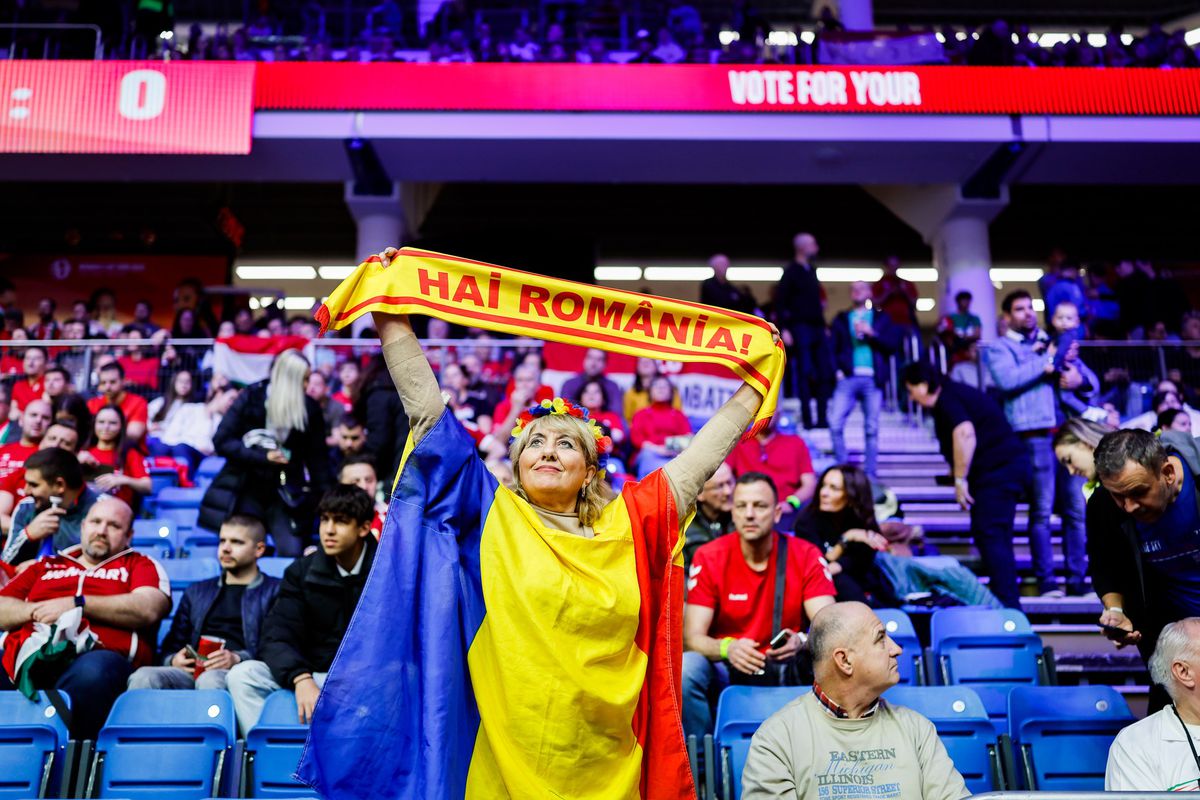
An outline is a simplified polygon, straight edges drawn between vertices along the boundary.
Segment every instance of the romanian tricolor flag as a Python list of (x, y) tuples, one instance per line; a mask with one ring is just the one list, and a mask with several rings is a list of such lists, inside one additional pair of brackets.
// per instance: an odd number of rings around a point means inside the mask
[(394, 491), (374, 568), (320, 697), (298, 775), (327, 798), (655, 798), (695, 798), (681, 726), (680, 672), (683, 586), (681, 521), (665, 476), (661, 471), (625, 488), (604, 510), (590, 539), (546, 528), (530, 505), (495, 480), (477, 456), (474, 441), (448, 411), (407, 456)]

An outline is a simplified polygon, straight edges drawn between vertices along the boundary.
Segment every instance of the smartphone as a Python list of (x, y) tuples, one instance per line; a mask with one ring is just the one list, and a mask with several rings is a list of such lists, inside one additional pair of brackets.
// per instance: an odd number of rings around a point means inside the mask
[(198, 661), (202, 660), (196, 650), (189, 644), (184, 647), (184, 649), (188, 656), (194, 660)]
[(1110, 639), (1123, 640), (1130, 632), (1125, 629), (1100, 623), (1097, 623), (1106, 637)]
[(768, 649), (775, 649), (786, 644), (792, 634), (786, 629), (782, 629), (770, 640)]

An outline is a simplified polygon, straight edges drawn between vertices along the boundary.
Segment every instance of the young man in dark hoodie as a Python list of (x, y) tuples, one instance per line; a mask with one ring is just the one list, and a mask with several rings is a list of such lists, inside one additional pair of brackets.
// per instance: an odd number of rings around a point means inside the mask
[(256, 724), (267, 696), (282, 687), (295, 691), (300, 723), (309, 722), (326, 677), (364, 587), (378, 546), (370, 532), (375, 511), (373, 499), (357, 486), (344, 484), (331, 487), (318, 504), (320, 550), (295, 561), (285, 572), (277, 601), (265, 620), (257, 660), (240, 662), (230, 670), (227, 681), (243, 734)]

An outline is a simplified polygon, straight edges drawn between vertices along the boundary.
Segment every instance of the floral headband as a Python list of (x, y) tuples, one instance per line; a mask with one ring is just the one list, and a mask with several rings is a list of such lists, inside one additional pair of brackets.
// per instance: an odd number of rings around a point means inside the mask
[(613, 445), (611, 437), (605, 434), (599, 424), (590, 417), (588, 410), (560, 397), (556, 397), (552, 400), (544, 400), (530, 407), (518, 415), (516, 423), (510, 434), (514, 439), (519, 437), (529, 423), (538, 418), (553, 415), (560, 415), (573, 417), (583, 422), (596, 441), (598, 456), (598, 465), (602, 470), (607, 466), (608, 456), (612, 451)]

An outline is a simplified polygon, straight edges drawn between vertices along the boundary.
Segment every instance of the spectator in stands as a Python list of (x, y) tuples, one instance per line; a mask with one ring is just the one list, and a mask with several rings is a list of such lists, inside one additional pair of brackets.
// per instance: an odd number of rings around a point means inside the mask
[(686, 416), (671, 404), (676, 391), (667, 376), (659, 375), (652, 380), (649, 387), (651, 405), (637, 412), (630, 424), (630, 438), (634, 451), (633, 459), (639, 480), (665, 464), (681, 452), (690, 440), (691, 426)]
[[(770, 478), (762, 473), (748, 473), (739, 477), (734, 489), (732, 517), (736, 532), (721, 537), (697, 549), (689, 573), (687, 602), (684, 609), (683, 714), (685, 734), (701, 737), (711, 732), (716, 699), (728, 683), (795, 683), (795, 674), (785, 675), (802, 649), (803, 637), (798, 635), (820, 609), (834, 602), (834, 587), (817, 548), (807, 542), (775, 531), (779, 515), (776, 490)], [(777, 565), (779, 551), (786, 545), (786, 566)], [(786, 641), (772, 645), (782, 630), (787, 630)], [(782, 572), (785, 589), (777, 585)], [(776, 619), (780, 620), (780, 630), (774, 630)]]
[(675, 40), (684, 46), (689, 48), (698, 44), (703, 37), (703, 23), (700, 13), (692, 6), (681, 0), (668, 0), (666, 22), (667, 26)]
[(153, 312), (153, 307), (150, 301), (146, 299), (140, 299), (135, 303), (134, 310), (134, 319), (127, 327), (131, 326), (137, 328), (141, 334), (142, 338), (149, 339), (162, 328), (154, 322), (152, 318)]
[[(90, 377), (88, 373), (89, 367), (86, 349), (81, 346), (58, 348), (57, 364), (67, 371), (71, 385), (85, 389), (88, 385)], [(90, 338), (87, 334), (83, 322), (75, 320), (68, 320), (63, 327), (63, 339), (80, 341)]]
[[(354, 416), (363, 421), (366, 426), (365, 452), (371, 455), (380, 474), (389, 488), (397, 472), (409, 431), (408, 419), (390, 378), (383, 355), (378, 353), (372, 357), (362, 378), (362, 387), (354, 407)], [(451, 407), (461, 400), (461, 394), (452, 390)], [(473, 412), (482, 410), (482, 403), (478, 406), (463, 404)], [(443, 369), (443, 377), (447, 376), (450, 364)], [(453, 368), (461, 373), (456, 364)]]
[(1159, 415), (1169, 410), (1179, 410), (1185, 412), (1190, 419), (1194, 430), (1200, 430), (1200, 411), (1183, 402), (1180, 390), (1172, 381), (1160, 381), (1157, 385), (1156, 390), (1151, 399), (1151, 407), (1149, 411), (1124, 421), (1120, 427), (1129, 429), (1152, 430), (1158, 422)]
[(44, 387), (43, 398), (53, 405), (62, 397), (72, 391), (71, 381), (69, 373), (61, 366), (54, 364), (46, 369), (43, 378)]
[(709, 260), (709, 266), (713, 271), (713, 276), (702, 282), (701, 286), (700, 299), (702, 303), (750, 314), (755, 312), (756, 303), (753, 293), (746, 287), (739, 287), (729, 282), (727, 276), (730, 265), (729, 257), (723, 254), (715, 254)]
[(781, 518), (779, 530), (790, 531), (797, 511), (811, 501), (817, 486), (817, 481), (809, 450), (804, 440), (798, 435), (778, 432), (779, 416), (773, 416), (769, 422), (755, 437), (739, 442), (727, 460), (737, 477), (754, 471), (770, 475), (781, 497), (780, 504)]
[(1200, 617), (1193, 616), (1166, 625), (1159, 636), (1149, 667), (1152, 681), (1166, 690), (1173, 704), (1125, 728), (1117, 736), (1110, 747), (1105, 780), (1105, 791), (1138, 792), (1179, 792), (1200, 790), (1200, 763), (1195, 742), (1200, 728)]
[(524, 27), (519, 27), (514, 30), (512, 41), (509, 45), (509, 56), (512, 61), (525, 62), (531, 62), (538, 61), (541, 53), (541, 46), (532, 39), (528, 30)]
[(52, 421), (52, 405), (44, 400), (39, 399), (29, 402), (21, 416), (21, 438), (17, 442), (0, 447), (0, 481), (9, 474), (20, 469), (27, 458), (37, 451), (41, 441)]
[[(552, 387), (542, 384), (540, 369), (532, 363), (522, 363), (513, 370), (511, 388), (507, 397), (498, 403), (492, 416), (493, 421), (492, 430), (503, 433), (510, 431), (514, 425), (519, 414), (535, 403), (552, 399), (554, 395)], [(575, 385), (573, 378), (568, 383), (573, 394), (566, 395), (568, 386), (564, 386), (564, 396), (580, 403), (584, 381), (603, 380), (606, 385), (612, 382), (602, 378), (587, 378)], [(620, 396), (617, 388), (618, 394), (614, 395), (611, 404), (606, 390), (602, 399), (604, 409), (615, 407), (616, 398)], [(588, 364), (585, 357), (585, 369)], [(603, 352), (590, 350), (587, 352)]]
[(795, 536), (811, 541), (823, 554), (832, 575), (839, 600), (860, 601), (876, 607), (893, 607), (898, 604), (887, 578), (875, 563), (876, 552), (888, 550), (888, 539), (879, 532), (880, 527), (875, 517), (873, 491), (869, 477), (860, 469), (852, 465), (842, 464), (825, 470), (820, 479), (816, 502), (803, 509), (796, 520)]
[[(864, 603), (836, 603), (816, 613), (807, 645), (813, 659), (814, 686), (764, 722), (753, 737), (742, 775), (742, 800), (788, 797), (811, 799), (832, 796), (819, 789), (844, 788), (846, 797), (874, 796), (873, 790), (912, 800), (959, 800), (969, 795), (962, 778), (949, 757), (932, 723), (917, 713), (882, 699), (882, 694), (899, 681), (898, 660), (902, 650), (889, 636), (879, 618)], [(860, 786), (863, 776), (871, 779), (870, 786)]]
[(119, 407), (106, 405), (96, 413), (93, 422), (93, 430), (86, 447), (79, 455), (80, 464), (95, 475), (90, 481), (98, 490), (115, 495), (133, 507), (136, 495), (148, 495), (153, 487), (142, 455), (126, 435), (126, 423)]
[(947, 315), (940, 320), (937, 327), (937, 333), (948, 352), (952, 363), (957, 364), (970, 359), (968, 352), (972, 344), (979, 340), (982, 330), (982, 322), (978, 316), (971, 312), (972, 294), (968, 291), (962, 290), (955, 295), (955, 312)]
[(0, 557), (6, 564), (19, 565), (37, 558), (39, 554), (50, 555), (80, 543), (82, 521), (100, 496), (85, 483), (77, 458), (71, 453), (59, 448), (50, 448), (31, 455), (25, 466), (25, 497), (13, 510), (12, 525)]
[[(440, 370), (442, 392), (447, 398), (447, 404), (454, 412), (456, 418), (466, 425), (480, 426), (487, 419), (489, 430), (493, 411), (487, 404), (485, 394), (470, 390), (471, 378), (462, 365), (455, 363), (447, 363)], [(397, 397), (385, 370), (381, 376), (387, 379), (387, 387), (391, 398)], [(369, 436), (372, 427), (368, 425)]]
[[(645, 357), (638, 357), (635, 363), (635, 370), (633, 382), (630, 389), (623, 394), (623, 419), (631, 423), (637, 412), (650, 405), (649, 387), (652, 379), (659, 375), (658, 361)], [(672, 400), (674, 407), (682, 408), (681, 401), (677, 392)]]
[[(794, 259), (786, 267), (776, 290), (775, 304), (778, 324), (785, 344), (789, 349), (792, 391), (800, 399), (802, 422), (806, 429), (828, 427), (827, 412), (828, 385), (832, 378), (833, 372), (824, 315), (824, 297), (812, 260), (819, 252), (818, 242), (810, 233), (799, 233), (794, 239)], [(810, 403), (814, 398), (817, 406), (815, 424)]]
[(576, 61), (580, 63), (610, 63), (612, 59), (602, 37), (598, 36), (590, 36), (587, 41), (585, 48), (576, 53)]
[[(605, 410), (618, 407), (615, 398), (611, 400), (606, 396), (604, 384), (601, 380), (592, 379), (584, 383), (580, 391), (580, 405), (589, 411), (590, 418), (595, 419), (607, 435), (611, 437), (615, 447), (623, 453), (628, 441), (625, 423), (618, 412)], [(500, 432), (505, 429), (500, 427)]]
[(1082, 492), (1086, 500), (1090, 498), (1098, 485), (1093, 455), (1096, 447), (1104, 435), (1115, 429), (1111, 425), (1078, 417), (1067, 420), (1059, 429), (1054, 438), (1053, 445), (1056, 459), (1070, 475), (1083, 479)]
[(146, 433), (148, 422), (148, 404), (144, 398), (126, 389), (126, 372), (119, 362), (114, 361), (103, 365), (98, 370), (97, 390), (100, 394), (88, 401), (88, 411), (94, 416), (103, 406), (112, 405), (120, 408), (126, 423), (126, 436), (135, 446), (139, 446)]
[(1006, 607), (1020, 609), (1018, 578), (1013, 547), (1013, 527), (1017, 501), (1027, 483), (1030, 470), (1027, 451), (1000, 409), (990, 397), (971, 387), (948, 381), (928, 364), (916, 361), (905, 368), (903, 378), (911, 401), (931, 412), (941, 452), (952, 469), (956, 499), (961, 507), (970, 512), (970, 529), (993, 593)]
[(73, 338), (66, 326), (75, 322), (81, 323), (83, 332), (79, 339), (84, 339), (105, 336), (104, 332), (101, 326), (92, 319), (87, 301), (80, 299), (73, 302), (72, 306), (71, 315), (63, 324), (62, 338), (67, 339)]
[[(1106, 629), (1106, 634), (1120, 645), (1136, 644), (1147, 663), (1164, 624), (1200, 614), (1200, 542), (1195, 533), (1200, 526), (1196, 475), (1200, 473), (1200, 450), (1191, 435), (1165, 431), (1160, 438), (1141, 430), (1119, 430), (1105, 436), (1094, 451), (1095, 470), (1101, 484), (1088, 503), (1088, 547), (1092, 583), (1105, 608), (1098, 622), (1126, 632), (1122, 635)], [(1157, 710), (1166, 699), (1151, 695), (1151, 711)]]
[[(125, 353), (117, 358), (117, 362), (123, 369), (128, 382), (137, 387), (143, 387), (154, 392), (158, 389), (158, 380), (159, 362), (157, 358), (146, 356), (146, 348), (140, 345), (131, 345), (125, 348)], [(146, 339), (141, 328), (132, 323), (123, 327), (119, 335), (121, 339), (138, 340)]]
[(92, 416), (88, 409), (86, 400), (80, 395), (76, 393), (70, 393), (58, 398), (58, 402), (52, 404), (55, 421), (66, 421), (72, 425), (85, 436), (92, 428)]
[[(1077, 366), (1077, 343), (1060, 356), (1047, 334), (1039, 328), (1031, 297), (1026, 290), (1016, 290), (1005, 297), (1002, 303), (1004, 317), (1008, 324), (1007, 333), (984, 351), (984, 361), (994, 382), (1005, 394), (1004, 409), (1010, 425), (1024, 442), (1032, 469), (1030, 480), (1031, 497), (1028, 528), (1037, 580), (1043, 596), (1063, 596), (1054, 576), (1054, 557), (1050, 529), (1050, 515), (1056, 495), (1057, 465), (1054, 458), (1051, 437), (1059, 419), (1058, 391), (1074, 392), (1086, 386), (1084, 374)], [(1080, 594), (1086, 572), (1085, 527), (1077, 496), (1072, 492), (1073, 501), (1063, 508), (1063, 533), (1068, 591)]]
[(567, 380), (562, 386), (561, 397), (579, 404), (581, 391), (585, 382), (598, 379), (603, 384), (607, 411), (619, 411), (618, 401), (623, 396), (620, 387), (606, 376), (607, 362), (607, 353), (601, 349), (590, 348), (584, 353), (581, 373)]
[(657, 35), (657, 45), (651, 53), (662, 63), (674, 64), (683, 61), (686, 55), (686, 51), (674, 38), (669, 28), (661, 28)]
[(1078, 313), (1080, 324), (1088, 319), (1086, 291), (1079, 263), (1068, 258), (1059, 263), (1057, 278), (1047, 289), (1044, 296), (1044, 306), (1048, 322), (1057, 311), (1061, 303), (1073, 304)]
[[(280, 581), (259, 571), (258, 560), (266, 553), (265, 528), (260, 520), (251, 517), (234, 515), (223, 524), (219, 533), (218, 559), (223, 570), (220, 576), (191, 584), (186, 589), (159, 650), (165, 655), (161, 666), (142, 666), (129, 677), (129, 689), (225, 689), (228, 671), (232, 666), (257, 657), (262, 625), (279, 592)], [(222, 643), (219, 648), (198, 659), (201, 637), (220, 639)]]
[(265, 620), (259, 651), (260, 660), (245, 661), (233, 668), (227, 679), (243, 734), (256, 724), (267, 695), (285, 686), (295, 691), (300, 723), (309, 722), (325, 679), (361, 594), (375, 557), (376, 543), (370, 532), (375, 502), (358, 486), (335, 485), (322, 497), (318, 507), (321, 549), (292, 563), (286, 570), (277, 601)]
[(193, 477), (197, 468), (204, 457), (213, 455), (215, 450), (213, 438), (223, 418), (239, 395), (239, 390), (214, 384), (205, 403), (185, 403), (174, 413), (158, 436), (147, 441), (148, 450), (152, 456), (173, 458), (178, 462), (186, 465), (189, 479)]
[(203, 496), (198, 523), (201, 528), (216, 531), (231, 514), (244, 514), (264, 520), (279, 555), (294, 557), (300, 555), (312, 534), (315, 501), (333, 481), (318, 404), (305, 394), (305, 385), (310, 375), (307, 360), (296, 350), (286, 350), (275, 359), (269, 380), (256, 383), (243, 390), (222, 420), (213, 439), (216, 453), (227, 461)]
[(362, 423), (351, 414), (343, 417), (333, 432), (336, 443), (332, 455), (334, 465), (340, 464), (344, 458), (363, 452), (366, 441), (366, 432)]
[(913, 283), (897, 276), (901, 261), (896, 255), (890, 255), (884, 259), (881, 278), (871, 286), (871, 298), (873, 298), (873, 308), (889, 318), (904, 334), (910, 334), (918, 329), (916, 313), (916, 302), (919, 293)]
[(636, 54), (626, 62), (632, 64), (663, 63), (661, 58), (655, 52), (655, 41), (648, 30), (642, 29), (637, 31), (635, 39)]
[(733, 531), (731, 513), (733, 506), (733, 492), (735, 484), (735, 474), (727, 463), (722, 463), (713, 475), (703, 486), (697, 498), (696, 512), (685, 533), (685, 543), (683, 549), (685, 564), (685, 575), (689, 574), (691, 565), (695, 552), (702, 546)]
[[(151, 663), (156, 626), (168, 613), (171, 603), (170, 585), (164, 570), (152, 559), (130, 549), (133, 513), (127, 504), (115, 498), (105, 498), (91, 506), (82, 524), (82, 543), (33, 563), (0, 591), (0, 628), (7, 632), (3, 662), (8, 677), (15, 685), (32, 676), (32, 688), (61, 690), (71, 698), (72, 739), (95, 739), (117, 696), (124, 690), (132, 669)], [(60, 649), (49, 644), (50, 627), (56, 624), (66, 631), (79, 627), (74, 648)], [(44, 456), (72, 458), (62, 450), (48, 449)], [(91, 639), (91, 650), (81, 645)]]
[(833, 392), (830, 429), (835, 459), (838, 463), (848, 463), (844, 426), (856, 404), (862, 407), (865, 444), (865, 471), (871, 478), (877, 474), (879, 423), (883, 399), (883, 388), (889, 376), (887, 358), (899, 351), (905, 331), (885, 313), (878, 313), (869, 305), (872, 289), (866, 282), (858, 281), (850, 286), (851, 308), (839, 313), (831, 326), (834, 358), (839, 380)]
[[(0, 479), (0, 531), (10, 531), (12, 523), (12, 516), (16, 504), (26, 496), (26, 470), (24, 464), (20, 469), (12, 471), (5, 477)], [(66, 420), (56, 420), (48, 428), (39, 445), (39, 450), (54, 447), (59, 447), (73, 454), (78, 452), (80, 441), (78, 432), (73, 423)]]
[(375, 513), (371, 525), (372, 534), (379, 539), (387, 513), (387, 504), (379, 500), (377, 471), (373, 460), (369, 454), (356, 454), (348, 457), (342, 462), (337, 474), (337, 483), (357, 486), (370, 496), (374, 504)]
[(18, 413), (24, 410), (27, 404), (32, 401), (45, 398), (44, 374), (47, 363), (47, 353), (42, 347), (27, 347), (24, 352), (23, 361), (23, 375), (12, 385), (12, 411)]
[(358, 392), (362, 374), (358, 362), (352, 359), (346, 359), (339, 364), (337, 370), (339, 388), (331, 396), (332, 400), (341, 404), (348, 414), (352, 411)]
[(316, 402), (321, 414), (323, 432), (331, 432), (345, 414), (344, 406), (330, 398), (328, 390), (328, 380), (323, 372), (312, 370), (305, 382), (305, 394)]
[(1190, 416), (1181, 409), (1168, 409), (1159, 414), (1156, 426), (1154, 432), (1172, 430), (1192, 434), (1193, 432)]
[(176, 324), (180, 324), (182, 311), (187, 310), (194, 312), (198, 319), (198, 325), (202, 336), (207, 336), (218, 328), (218, 322), (213, 313), (202, 283), (198, 278), (190, 277), (182, 280), (173, 291), (173, 305), (176, 316)]
[(11, 408), (11, 392), (7, 383), (0, 380), (0, 447), (18, 441), (21, 435), (21, 428), (20, 421), (10, 416)]
[(27, 333), (30, 339), (36, 341), (46, 341), (59, 338), (60, 328), (59, 323), (53, 318), (56, 310), (56, 303), (53, 298), (43, 297), (38, 304), (37, 311), (38, 321), (27, 328)]
[[(192, 345), (176, 344), (172, 341), (165, 344), (160, 360), (162, 371), (169, 375), (174, 372), (185, 371), (194, 372), (198, 370), (205, 355), (211, 349), (202, 345)], [(203, 327), (198, 320), (197, 313), (191, 309), (185, 308), (177, 311), (170, 333), (170, 340), (207, 338), (211, 335)]]
[(148, 404), (148, 428), (147, 445), (155, 441), (168, 426), (176, 413), (185, 405), (190, 402), (194, 387), (194, 381), (192, 373), (186, 370), (181, 370), (175, 374), (163, 396), (151, 400)]

